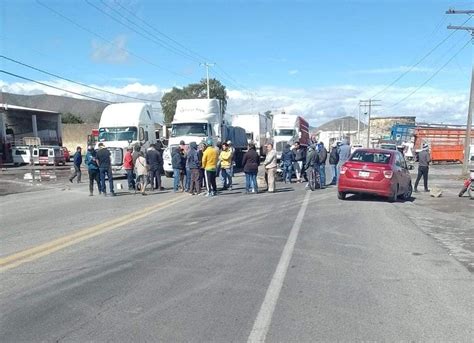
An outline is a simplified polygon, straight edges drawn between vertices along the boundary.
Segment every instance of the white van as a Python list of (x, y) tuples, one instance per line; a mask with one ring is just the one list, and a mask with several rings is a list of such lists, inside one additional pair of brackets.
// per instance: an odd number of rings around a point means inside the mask
[(31, 154), (33, 154), (33, 163), (37, 164), (38, 162), (39, 164), (39, 151), (37, 147), (33, 147), (31, 148), (28, 146), (17, 146), (12, 148), (13, 163), (17, 166), (25, 164), (30, 164), (31, 162)]

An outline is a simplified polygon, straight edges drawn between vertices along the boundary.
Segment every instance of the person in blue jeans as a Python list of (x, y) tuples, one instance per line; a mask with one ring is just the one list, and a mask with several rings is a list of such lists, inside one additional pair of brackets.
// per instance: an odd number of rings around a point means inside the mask
[(328, 154), (327, 150), (325, 147), (323, 142), (319, 142), (318, 146), (318, 151), (320, 166), (319, 164), (320, 183), (322, 189), (326, 186), (326, 162)]
[(282, 154), (281, 159), (283, 174), (283, 178), (285, 183), (291, 183), (291, 181), (293, 170), (293, 163), (295, 162), (293, 153), (291, 150), (291, 146), (288, 144), (286, 144), (283, 150)]
[(181, 158), (182, 159), (179, 147), (173, 147), (172, 150), (172, 158), (173, 178), (173, 190), (174, 192), (178, 192), (179, 188), (181, 171), (182, 162)]
[(99, 143), (99, 149), (96, 154), (96, 159), (99, 167), (100, 183), (100, 190), (105, 197), (106, 191), (105, 181), (106, 175), (109, 181), (109, 190), (111, 196), (115, 196), (113, 180), (111, 164), (110, 151), (106, 149), (103, 143)]
[(253, 193), (258, 193), (257, 176), (258, 168), (260, 161), (260, 157), (256, 151), (255, 144), (251, 143), (250, 142), (248, 151), (243, 155), (242, 163), (246, 179), (246, 194)]

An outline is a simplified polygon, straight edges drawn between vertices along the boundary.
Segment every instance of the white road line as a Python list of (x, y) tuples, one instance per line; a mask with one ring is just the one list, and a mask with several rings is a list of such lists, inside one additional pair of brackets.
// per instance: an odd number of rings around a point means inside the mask
[(270, 326), (272, 318), (279, 296), (292, 256), (295, 244), (301, 227), (308, 203), (311, 192), (306, 192), (306, 194), (292, 228), (273, 277), (267, 290), (266, 295), (256, 319), (252, 330), (248, 338), (248, 343), (260, 342), (264, 342)]

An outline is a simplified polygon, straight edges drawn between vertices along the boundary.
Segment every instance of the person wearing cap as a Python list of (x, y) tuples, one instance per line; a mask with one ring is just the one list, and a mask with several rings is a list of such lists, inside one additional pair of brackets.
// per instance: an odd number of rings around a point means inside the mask
[(229, 140), (226, 142), (229, 150), (230, 150), (231, 154), (231, 161), (230, 174), (232, 178), (234, 175), (234, 166), (236, 165), (235, 160), (235, 149), (231, 140)]
[(105, 146), (102, 142), (98, 144), (99, 149), (97, 152), (96, 157), (99, 168), (100, 178), (100, 190), (105, 197), (107, 195), (105, 183), (106, 176), (108, 178), (110, 195), (115, 196), (114, 188), (112, 171), (111, 164), (111, 154), (109, 150)]
[(424, 189), (425, 193), (429, 191), (428, 186), (428, 179), (429, 165), (431, 161), (428, 144), (424, 143), (422, 148), (424, 149), (418, 154), (418, 160), (419, 164), (418, 169), (418, 174), (416, 179), (414, 188), (414, 192), (418, 192), (417, 188), (421, 177), (423, 177)]
[(204, 167), (207, 189), (207, 196), (213, 196), (217, 195), (216, 176), (217, 165), (218, 157), (218, 153), (217, 149), (213, 147), (212, 139), (208, 139), (206, 143), (207, 147), (203, 153), (202, 164), (203, 169)]
[(267, 182), (268, 188), (268, 192), (273, 193), (275, 192), (275, 175), (277, 167), (277, 159), (276, 152), (273, 148), (273, 144), (269, 142), (266, 146), (267, 150), (266, 157), (263, 163), (263, 164), (265, 168), (265, 174)]
[(100, 195), (101, 193), (100, 182), (99, 172), (99, 168), (96, 159), (96, 152), (93, 147), (94, 146), (88, 146), (88, 150), (86, 154), (84, 163), (87, 165), (89, 177), (89, 196), (93, 196), (94, 181), (96, 182), (99, 193)]
[(219, 155), (219, 160), (221, 164), (221, 173), (222, 189), (225, 190), (229, 189), (232, 190), (232, 176), (231, 172), (232, 162), (232, 153), (227, 143), (223, 143), (222, 146), (222, 150)]
[(82, 163), (82, 159), (81, 148), (82, 147), (78, 146), (75, 153), (73, 157), (74, 171), (72, 175), (70, 176), (69, 180), (72, 184), (74, 179), (77, 175), (77, 183), (80, 183), (81, 181), (81, 171), (80, 167)]
[(124, 156), (123, 164), (123, 168), (124, 168), (127, 174), (128, 190), (133, 190), (135, 189), (134, 170), (133, 155), (132, 157), (133, 146), (129, 146), (128, 148), (127, 146), (127, 151)]

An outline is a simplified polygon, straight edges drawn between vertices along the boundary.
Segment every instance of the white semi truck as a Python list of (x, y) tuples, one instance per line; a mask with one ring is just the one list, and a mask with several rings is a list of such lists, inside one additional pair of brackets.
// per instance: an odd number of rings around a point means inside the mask
[(238, 165), (242, 159), (243, 150), (247, 148), (247, 141), (244, 128), (234, 127), (229, 124), (225, 117), (220, 100), (216, 99), (184, 99), (178, 101), (174, 118), (171, 124), (171, 132), (168, 147), (163, 153), (165, 175), (169, 177), (173, 176), (173, 171), (171, 163), (171, 152), (173, 148), (178, 146), (182, 140), (187, 145), (193, 141), (198, 144), (210, 138), (216, 143), (231, 140), (235, 149), (235, 160)]
[(292, 145), (294, 142), (299, 141), (300, 145), (305, 147), (310, 144), (309, 125), (307, 121), (303, 117), (296, 115), (282, 113), (273, 115), (273, 132), (274, 147), (277, 153), (277, 159), (280, 160), (283, 149), (286, 144)]
[(103, 143), (109, 150), (111, 154), (112, 171), (114, 175), (126, 175), (123, 165), (123, 157), (128, 146), (134, 146), (138, 144), (144, 152), (151, 144), (156, 143), (155, 129), (155, 125), (153, 117), (153, 111), (151, 105), (143, 103), (120, 103), (109, 105), (103, 110), (99, 124), (97, 149), (99, 143)]
[(258, 113), (256, 114), (240, 114), (232, 115), (232, 125), (241, 127), (245, 129), (248, 143), (254, 142), (256, 149), (260, 156), (266, 155), (265, 144), (271, 140), (272, 122), (270, 118), (263, 114)]

